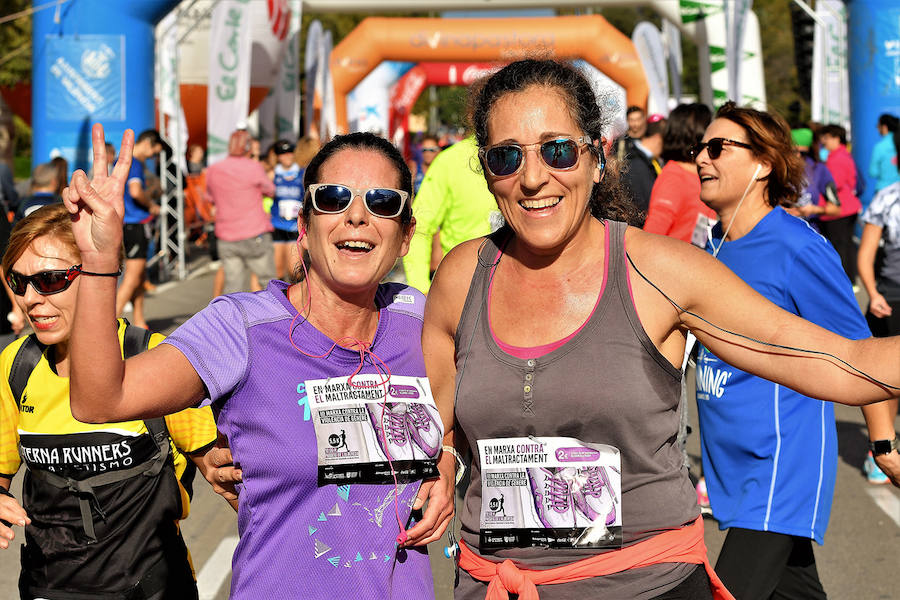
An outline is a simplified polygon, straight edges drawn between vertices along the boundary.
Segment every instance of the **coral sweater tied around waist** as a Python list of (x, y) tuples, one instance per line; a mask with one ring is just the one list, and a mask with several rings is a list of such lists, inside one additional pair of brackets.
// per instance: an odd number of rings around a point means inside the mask
[(460, 541), (460, 566), (476, 579), (489, 582), (485, 600), (508, 600), (510, 592), (518, 594), (521, 600), (540, 600), (536, 586), (571, 582), (661, 563), (703, 564), (710, 579), (714, 600), (736, 600), (716, 575), (709, 563), (703, 536), (704, 528), (702, 519), (698, 518), (690, 526), (664, 532), (642, 542), (611, 552), (598, 555), (566, 565), (544, 570), (518, 569), (509, 558), (500, 563), (490, 561), (473, 553), (464, 542)]

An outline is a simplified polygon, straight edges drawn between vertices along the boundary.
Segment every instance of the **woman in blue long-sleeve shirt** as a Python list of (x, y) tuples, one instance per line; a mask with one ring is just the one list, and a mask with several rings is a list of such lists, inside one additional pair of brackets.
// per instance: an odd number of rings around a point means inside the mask
[(898, 149), (900, 149), (900, 120), (894, 116), (886, 113), (879, 116), (878, 127), (881, 137), (873, 148), (869, 168), (869, 174), (875, 181), (875, 193), (896, 182), (900, 181), (900, 171), (898, 171)]

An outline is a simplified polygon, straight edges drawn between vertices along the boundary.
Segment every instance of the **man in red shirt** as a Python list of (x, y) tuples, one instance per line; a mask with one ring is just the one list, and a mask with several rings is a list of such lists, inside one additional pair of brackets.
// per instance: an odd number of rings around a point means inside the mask
[(275, 276), (271, 220), (263, 209), (262, 198), (274, 194), (274, 184), (267, 176), (261, 164), (249, 157), (251, 137), (246, 130), (238, 130), (231, 134), (227, 157), (207, 168), (207, 190), (215, 211), (215, 229), (219, 253), (225, 273), (224, 294), (249, 290), (249, 273), (255, 273), (263, 286)]

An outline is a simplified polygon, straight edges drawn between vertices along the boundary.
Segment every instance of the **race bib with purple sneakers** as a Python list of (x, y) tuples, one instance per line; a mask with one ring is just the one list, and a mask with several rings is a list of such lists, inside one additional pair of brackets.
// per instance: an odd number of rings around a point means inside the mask
[(427, 377), (391, 376), (386, 386), (377, 375), (357, 375), (350, 381), (345, 378), (307, 380), (304, 385), (315, 431), (318, 451), (318, 484), (393, 483), (392, 466), (398, 482), (410, 482), (438, 476), (436, 465), (444, 433)]
[(482, 472), (482, 510), (480, 522), (480, 546), (481, 550), (514, 547), (589, 548), (617, 548), (622, 545), (621, 472), (619, 450), (613, 446), (582, 442), (572, 437), (530, 437), (477, 440)]

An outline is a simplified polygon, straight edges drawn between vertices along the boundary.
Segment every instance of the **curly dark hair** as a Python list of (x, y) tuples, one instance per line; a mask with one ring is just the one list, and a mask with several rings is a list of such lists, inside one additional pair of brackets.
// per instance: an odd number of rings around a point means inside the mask
[[(602, 112), (590, 81), (583, 73), (570, 64), (552, 60), (526, 59), (509, 64), (470, 89), (469, 110), (477, 143), (481, 149), (488, 145), (488, 122), (493, 108), (499, 99), (508, 94), (521, 92), (531, 87), (541, 87), (555, 90), (564, 98), (565, 106), (576, 125), (594, 141), (600, 142), (599, 147), (591, 145), (590, 150), (598, 159), (603, 145), (603, 132), (607, 121)], [(632, 224), (640, 223), (640, 214), (622, 185), (617, 161), (612, 157), (607, 157), (605, 173), (600, 183), (593, 186), (589, 202), (591, 213), (595, 218), (617, 220)]]
[(793, 146), (789, 125), (780, 115), (747, 107), (739, 107), (732, 100), (719, 107), (715, 118), (726, 119), (742, 127), (746, 133), (753, 155), (762, 161), (771, 165), (771, 173), (765, 177), (766, 185), (765, 196), (769, 206), (793, 206), (806, 184), (805, 163), (801, 156), (793, 151)]

